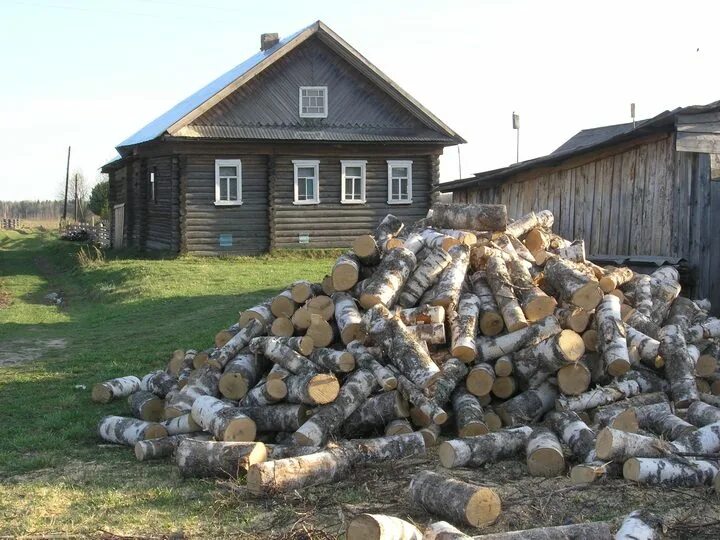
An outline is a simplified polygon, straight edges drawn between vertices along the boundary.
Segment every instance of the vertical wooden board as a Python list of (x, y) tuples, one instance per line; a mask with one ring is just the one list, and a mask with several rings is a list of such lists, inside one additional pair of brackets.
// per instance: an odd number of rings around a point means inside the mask
[(563, 212), (562, 204), (563, 188), (563, 178), (561, 172), (554, 172), (552, 180), (552, 191), (553, 211), (555, 218), (553, 228), (555, 232), (559, 231), (561, 221)]
[(584, 238), (586, 245), (586, 249), (591, 249), (592, 233), (593, 222), (595, 213), (595, 199), (594, 194), (595, 188), (596, 166), (596, 162), (592, 162), (581, 167), (585, 170), (585, 209), (583, 218), (584, 220)]
[(567, 214), (566, 228), (559, 234), (564, 237), (572, 240), (574, 236), (575, 206), (575, 196), (574, 175), (572, 170), (567, 170), (565, 173), (564, 187), (565, 199), (565, 207)]
[(610, 189), (610, 200), (609, 219), (607, 228), (608, 250), (608, 254), (618, 254), (619, 238), (619, 221), (621, 213), (620, 203), (622, 176), (622, 169), (623, 153), (613, 156), (612, 179)]
[(709, 255), (706, 262), (709, 278), (705, 289), (712, 304), (712, 311), (716, 316), (720, 314), (720, 281), (717, 274), (720, 267), (720, 232), (720, 181), (712, 181), (711, 179), (709, 188), (710, 194), (710, 203), (708, 225), (708, 249)]
[(711, 219), (710, 212), (711, 197), (710, 192), (710, 160), (708, 154), (696, 154), (696, 186), (695, 207), (691, 210), (690, 219), (694, 220), (693, 232), (697, 255), (697, 262), (700, 278), (700, 286), (704, 291), (708, 291), (708, 286), (712, 276), (708, 265), (711, 254), (709, 250), (709, 234), (708, 223)]
[(621, 210), (619, 218), (618, 239), (618, 254), (629, 254), (630, 248), (629, 242), (631, 227), (631, 222), (633, 199), (632, 201), (636, 163), (636, 149), (631, 149), (623, 154), (621, 178), (621, 198), (620, 202), (621, 206)]
[(657, 163), (657, 142), (652, 142), (647, 145), (647, 150), (645, 175), (645, 194), (643, 206), (642, 221), (643, 225), (642, 230), (642, 239), (641, 254), (646, 255), (652, 255), (653, 236), (654, 226), (654, 205), (656, 185)]
[(584, 232), (585, 202), (584, 198), (585, 184), (585, 180), (581, 166), (576, 168), (572, 169), (574, 200), (574, 220), (573, 235), (569, 238), (572, 240), (584, 238)]
[(674, 149), (673, 138), (669, 137), (662, 146), (662, 162), (664, 166), (660, 187), (660, 204), (656, 207), (661, 213), (661, 218), (659, 224), (661, 233), (659, 239), (658, 250), (658, 254), (665, 255), (673, 255), (677, 252), (673, 249), (672, 243), (673, 205), (673, 199), (676, 195), (674, 189), (676, 182), (676, 175), (675, 153)]
[(612, 180), (612, 159), (605, 158), (598, 161), (595, 165), (595, 206), (593, 210), (593, 223), (592, 238), (590, 242), (590, 252), (594, 255), (603, 254), (607, 254), (607, 222), (609, 218), (610, 201), (609, 198), (610, 193), (608, 186)]
[(632, 213), (630, 217), (631, 221), (630, 240), (630, 253), (634, 255), (640, 255), (643, 251), (642, 243), (643, 231), (646, 225), (643, 221), (643, 211), (645, 204), (646, 192), (645, 188), (646, 176), (647, 154), (647, 145), (643, 145), (637, 148), (637, 158), (634, 184), (632, 197), (633, 203)]

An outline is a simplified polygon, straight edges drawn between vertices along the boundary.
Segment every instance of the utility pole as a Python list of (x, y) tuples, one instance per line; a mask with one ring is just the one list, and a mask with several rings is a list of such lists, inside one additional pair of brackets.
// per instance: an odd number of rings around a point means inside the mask
[(78, 175), (76, 172), (74, 180), (74, 215), (75, 221), (77, 224), (78, 220)]
[(636, 126), (635, 115), (635, 103), (631, 103), (630, 105), (632, 122), (633, 124), (633, 128), (634, 130)]
[(519, 152), (520, 130), (520, 125), (519, 114), (513, 112), (512, 117), (513, 127), (516, 131), (516, 163), (519, 162)]
[(67, 201), (68, 195), (69, 173), (70, 155), (71, 151), (71, 147), (69, 145), (68, 150), (66, 172), (65, 193), (64, 198), (63, 221), (66, 221), (67, 217)]

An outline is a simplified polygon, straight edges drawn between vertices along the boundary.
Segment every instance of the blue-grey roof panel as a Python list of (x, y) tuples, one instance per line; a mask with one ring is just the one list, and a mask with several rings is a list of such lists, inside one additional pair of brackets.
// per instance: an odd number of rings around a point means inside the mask
[(117, 148), (138, 144), (152, 140), (163, 134), (171, 126), (180, 120), (258, 64), (310, 27), (306, 27), (293, 34), (281, 39), (276, 45), (265, 51), (260, 51), (226, 73), (222, 75), (172, 108), (120, 143)]

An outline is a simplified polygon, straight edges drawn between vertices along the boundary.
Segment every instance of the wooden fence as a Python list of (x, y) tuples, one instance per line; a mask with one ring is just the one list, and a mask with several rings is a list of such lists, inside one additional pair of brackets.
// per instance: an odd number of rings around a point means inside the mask
[(20, 223), (20, 219), (18, 218), (2, 218), (2, 229), (19, 229), (21, 225)]
[(108, 221), (103, 220), (96, 223), (87, 223), (83, 222), (73, 223), (68, 223), (61, 227), (61, 234), (71, 234), (77, 232), (86, 231), (88, 236), (88, 241), (101, 247), (105, 248), (110, 247), (110, 230)]

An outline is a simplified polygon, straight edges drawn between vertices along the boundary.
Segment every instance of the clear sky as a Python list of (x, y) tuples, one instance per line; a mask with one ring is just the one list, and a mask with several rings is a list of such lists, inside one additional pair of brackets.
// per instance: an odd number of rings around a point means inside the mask
[[(580, 129), (629, 121), (629, 104), (636, 101), (638, 119), (675, 107), (720, 100), (720, 40), (717, 35), (720, 1), (651, 2), (631, 1), (425, 1), (365, 0), (353, 2), (332, 1), (126, 0), (0, 0), (0, 200), (55, 198), (64, 179), (67, 145), (73, 145), (72, 168), (80, 168), (93, 181), (99, 166), (112, 157), (117, 143), (205, 84), (257, 51), (261, 32), (277, 32), (284, 36), (320, 18), (470, 143), (461, 147), (463, 175), (503, 166), (515, 161), (515, 137), (510, 118), (515, 109), (521, 116), (521, 160), (549, 153)], [(457, 148), (446, 149), (441, 168), (442, 181), (458, 178)]]

